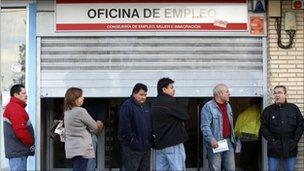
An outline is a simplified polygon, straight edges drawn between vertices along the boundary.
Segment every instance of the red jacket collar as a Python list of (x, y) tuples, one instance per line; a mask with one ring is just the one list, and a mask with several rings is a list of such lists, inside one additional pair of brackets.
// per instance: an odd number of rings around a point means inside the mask
[(10, 102), (16, 103), (23, 107), (24, 109), (27, 105), (27, 104), (19, 99), (13, 96), (12, 98), (11, 96)]

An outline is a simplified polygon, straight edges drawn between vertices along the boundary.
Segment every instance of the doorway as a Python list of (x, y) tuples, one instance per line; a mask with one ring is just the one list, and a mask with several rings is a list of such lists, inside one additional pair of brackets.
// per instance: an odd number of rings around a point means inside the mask
[[(96, 114), (100, 116), (105, 124), (105, 127), (101, 134), (98, 138), (97, 157), (96, 161), (98, 170), (118, 170), (122, 167), (122, 163), (120, 143), (118, 139), (118, 116), (122, 103), (128, 98), (86, 98), (85, 101), (84, 106), (90, 114)], [(42, 141), (42, 145), (41, 149), (43, 149), (42, 168), (44, 170), (70, 170), (72, 167), (70, 160), (65, 159), (64, 143), (54, 143), (49, 137), (49, 129), (54, 119), (58, 119), (62, 113), (63, 98), (43, 98), (41, 101), (42, 137), (46, 137)], [(204, 148), (201, 130), (200, 129), (200, 125), (201, 119), (200, 114), (202, 106), (207, 102), (213, 98), (209, 97), (193, 97), (195, 98), (177, 97), (178, 101), (187, 107), (190, 118), (186, 125), (186, 129), (190, 139), (184, 143), (186, 152), (186, 162), (187, 170), (208, 170), (208, 165)], [(250, 106), (250, 100), (255, 99), (262, 99), (257, 97), (232, 97), (230, 101), (234, 114), (234, 123), (236, 122), (238, 115)], [(237, 153), (236, 156), (236, 166), (238, 170), (242, 170), (241, 163), (241, 155)], [(258, 161), (258, 168), (261, 168), (260, 155), (258, 155), (256, 160)], [(148, 98), (147, 103), (150, 107), (153, 99), (153, 98)], [(258, 151), (261, 151), (260, 146)]]

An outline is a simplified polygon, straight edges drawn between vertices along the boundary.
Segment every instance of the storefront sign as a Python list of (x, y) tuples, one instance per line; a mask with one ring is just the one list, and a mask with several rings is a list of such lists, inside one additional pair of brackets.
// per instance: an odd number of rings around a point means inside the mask
[(230, 0), (231, 2), (223, 1), (224, 3), (197, 3), (98, 3), (98, 0), (95, 3), (91, 0), (89, 2), (80, 0), (56, 0), (56, 31), (183, 31), (187, 30), (192, 31), (247, 31), (247, 23), (248, 17), (246, 0)]
[(255, 35), (263, 35), (264, 33), (264, 16), (250, 16), (250, 34)]
[(298, 10), (302, 9), (303, 11), (304, 7), (304, 0), (292, 0), (292, 9)]

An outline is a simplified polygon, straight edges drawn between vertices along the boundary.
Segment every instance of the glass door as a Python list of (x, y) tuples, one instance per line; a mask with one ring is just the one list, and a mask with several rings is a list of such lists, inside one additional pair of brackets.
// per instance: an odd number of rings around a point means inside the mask
[(3, 1), (0, 5), (0, 39), (0, 98), (0, 145), (0, 170), (8, 170), (9, 168), (8, 161), (5, 157), (3, 135), (3, 124), (3, 117), (2, 113), (4, 108), (9, 101), (10, 97), (10, 93), (9, 92), (12, 85), (17, 84), (25, 84), (25, 65), (26, 43), (26, 34), (27, 12), (25, 6), (20, 7), (16, 6), (12, 7), (6, 7)]

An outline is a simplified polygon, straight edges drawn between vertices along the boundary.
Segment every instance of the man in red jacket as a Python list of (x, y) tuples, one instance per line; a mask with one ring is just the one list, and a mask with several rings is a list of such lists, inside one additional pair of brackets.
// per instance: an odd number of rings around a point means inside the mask
[(24, 86), (20, 84), (16, 84), (11, 88), (10, 93), (11, 97), (10, 101), (5, 108), (3, 116), (4, 124), (4, 134), (5, 154), (9, 161), (10, 168), (12, 171), (17, 170), (27, 170), (27, 157), (30, 155), (34, 155), (34, 131), (28, 115), (25, 109), (26, 105), (27, 98), (27, 94)]

